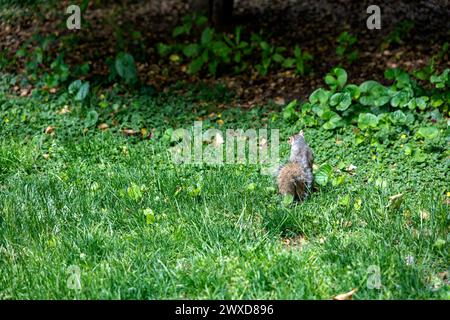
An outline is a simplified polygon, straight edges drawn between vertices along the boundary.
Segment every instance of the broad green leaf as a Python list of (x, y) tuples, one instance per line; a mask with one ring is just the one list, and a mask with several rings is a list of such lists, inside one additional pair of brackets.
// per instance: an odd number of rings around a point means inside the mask
[(192, 43), (184, 47), (183, 50), (184, 55), (188, 57), (192, 57), (197, 56), (200, 52), (200, 46), (197, 44)]
[(209, 74), (215, 76), (217, 71), (218, 61), (216, 60), (211, 62), (208, 65), (208, 70)]
[(137, 78), (137, 73), (134, 59), (132, 55), (127, 53), (119, 53), (115, 61), (115, 66), (116, 70), (120, 77), (124, 79), (127, 83), (134, 82)]
[(87, 128), (95, 126), (97, 124), (99, 117), (98, 113), (94, 110), (90, 110), (87, 114), (85, 121), (85, 127), (87, 127)]
[(323, 128), (326, 130), (332, 130), (340, 126), (341, 124), (341, 119), (342, 119), (338, 114), (334, 114), (327, 122), (323, 124)]
[(420, 127), (417, 133), (418, 136), (428, 139), (433, 139), (439, 136), (439, 131), (437, 127), (432, 126), (430, 127)]
[(281, 54), (277, 53), (273, 55), (273, 60), (278, 63), (282, 63), (284, 61), (284, 57)]
[(225, 42), (221, 41), (214, 41), (212, 45), (212, 49), (215, 55), (222, 58), (222, 59), (227, 60), (229, 59), (229, 55), (231, 54), (232, 50), (227, 46)]
[(172, 49), (173, 48), (169, 45), (162, 43), (158, 43), (156, 48), (159, 55), (162, 56), (166, 56), (171, 53)]
[(204, 45), (208, 45), (212, 41), (214, 33), (214, 30), (210, 28), (206, 28), (202, 33), (201, 38), (201, 44)]
[(263, 41), (260, 42), (260, 47), (261, 47), (263, 51), (267, 51), (270, 50), (270, 46), (267, 42)]
[(192, 60), (188, 67), (188, 73), (190, 74), (194, 74), (200, 71), (204, 64), (205, 63), (203, 58), (201, 57), (195, 58), (197, 59)]
[(331, 182), (331, 180), (333, 176), (333, 169), (330, 164), (325, 164), (321, 166), (314, 175), (314, 179), (317, 184), (323, 186), (327, 185), (330, 180)]
[(173, 38), (174, 37), (177, 37), (181, 35), (189, 32), (190, 30), (190, 26), (186, 25), (181, 25), (183, 26), (179, 26), (175, 27), (172, 33)]
[(69, 85), (68, 90), (70, 94), (75, 94), (75, 92), (77, 92), (80, 88), (82, 84), (81, 80), (76, 80), (74, 81)]
[(89, 91), (90, 87), (89, 82), (85, 82), (80, 86), (76, 95), (75, 98), (76, 101), (82, 101), (86, 98), (89, 93)]
[(298, 119), (298, 116), (296, 112), (295, 108), (297, 105), (297, 100), (293, 100), (284, 108), (283, 112), (283, 116), (284, 120), (289, 121), (294, 121)]

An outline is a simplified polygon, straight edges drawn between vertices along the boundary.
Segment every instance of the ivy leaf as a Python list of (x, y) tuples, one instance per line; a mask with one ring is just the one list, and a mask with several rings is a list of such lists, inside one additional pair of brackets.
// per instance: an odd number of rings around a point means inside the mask
[(341, 125), (341, 119), (342, 119), (338, 114), (334, 113), (332, 117), (325, 123), (323, 124), (323, 128), (326, 130), (332, 130), (336, 128)]
[(339, 88), (343, 88), (346, 83), (348, 78), (347, 73), (344, 69), (340, 68), (334, 68), (330, 73), (326, 75), (325, 80), (325, 81), (333, 90), (339, 87)]
[(315, 104), (319, 103), (321, 105), (325, 105), (328, 101), (329, 98), (331, 94), (330, 92), (323, 89), (324, 88), (320, 88), (316, 90), (310, 95), (309, 100), (311, 104)]
[(361, 92), (358, 86), (353, 84), (348, 84), (343, 88), (343, 92), (347, 92), (350, 93), (351, 97), (356, 100), (360, 97)]
[(403, 90), (399, 92), (391, 99), (391, 106), (396, 107), (403, 107), (407, 105), (411, 98), (410, 92), (407, 90)]
[(330, 105), (332, 106), (336, 106), (336, 109), (340, 111), (344, 111), (348, 109), (348, 108), (351, 104), (352, 100), (350, 93), (346, 92), (344, 93), (337, 93), (332, 96), (330, 100)]
[(371, 80), (362, 83), (359, 87), (360, 93), (361, 91), (361, 96), (359, 100), (362, 105), (366, 106), (370, 106), (379, 107), (384, 105), (388, 103), (391, 99), (387, 88), (375, 81)]
[(396, 110), (396, 111), (390, 114), (389, 113), (389, 118), (393, 124), (405, 124), (407, 119), (406, 115), (400, 110)]
[(369, 80), (360, 84), (359, 88), (362, 93), (368, 93), (374, 90), (374, 88), (375, 88), (381, 85), (381, 84), (373, 80)]
[(362, 130), (364, 130), (370, 128), (375, 128), (378, 124), (379, 120), (377, 116), (373, 114), (369, 113), (362, 113), (359, 115), (358, 122), (358, 127)]
[(331, 111), (329, 107), (325, 105), (315, 105), (312, 107), (312, 111), (318, 115), (321, 119), (325, 120), (329, 120), (332, 116)]
[(427, 106), (427, 102), (429, 99), (428, 97), (424, 96), (425, 97), (420, 97), (415, 99), (416, 104), (419, 109), (421, 110), (425, 110)]

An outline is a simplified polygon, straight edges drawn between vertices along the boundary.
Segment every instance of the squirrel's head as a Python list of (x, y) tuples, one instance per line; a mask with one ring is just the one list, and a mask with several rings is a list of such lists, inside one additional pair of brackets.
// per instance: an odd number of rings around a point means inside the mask
[(304, 133), (302, 129), (298, 134), (292, 135), (294, 136), (289, 137), (288, 142), (291, 146), (292, 145), (296, 142), (305, 142), (304, 137)]

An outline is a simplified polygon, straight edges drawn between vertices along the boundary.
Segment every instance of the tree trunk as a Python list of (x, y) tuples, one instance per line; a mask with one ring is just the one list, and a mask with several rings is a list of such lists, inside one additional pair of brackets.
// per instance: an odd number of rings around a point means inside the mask
[(233, 0), (213, 0), (212, 10), (211, 15), (212, 20), (215, 25), (221, 26), (225, 26), (230, 24), (231, 22), (233, 7)]
[(189, 0), (189, 5), (190, 9), (194, 12), (203, 13), (209, 15), (210, 9), (210, 0)]
[(213, 24), (217, 26), (225, 26), (230, 24), (232, 16), (233, 6), (234, 0), (190, 0), (189, 3), (191, 9), (195, 12), (199, 12), (206, 13), (208, 17)]

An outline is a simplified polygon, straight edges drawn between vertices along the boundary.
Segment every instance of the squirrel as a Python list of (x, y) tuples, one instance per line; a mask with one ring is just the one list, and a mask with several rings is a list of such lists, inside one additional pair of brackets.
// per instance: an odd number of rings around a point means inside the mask
[(283, 195), (289, 194), (293, 196), (295, 201), (300, 201), (306, 198), (313, 187), (313, 154), (311, 149), (305, 140), (303, 130), (302, 130), (297, 134), (289, 137), (288, 143), (291, 145), (291, 152), (289, 161), (283, 166), (279, 168), (277, 178), (279, 193)]

